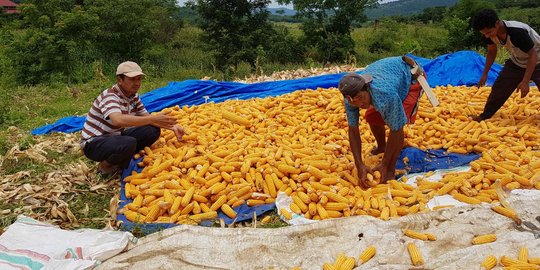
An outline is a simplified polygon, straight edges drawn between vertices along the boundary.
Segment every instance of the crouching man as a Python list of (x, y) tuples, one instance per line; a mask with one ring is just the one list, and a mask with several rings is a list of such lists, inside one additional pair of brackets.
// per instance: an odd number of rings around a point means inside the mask
[[(379, 60), (368, 66), (362, 75), (354, 73), (347, 74), (340, 80), (338, 88), (344, 96), (348, 127), (349, 140), (358, 173), (360, 185), (364, 188), (368, 188), (367, 172), (380, 171), (382, 184), (395, 177), (395, 168), (397, 160), (404, 145), (404, 134), (403, 127), (408, 123), (414, 123), (419, 100), (422, 94), (422, 88), (416, 80), (423, 70), (418, 68), (418, 74), (411, 75), (411, 68), (417, 64), (410, 58), (404, 57), (392, 57)], [(363, 163), (362, 154), (362, 145), (359, 127), (359, 109), (366, 109), (365, 118), (378, 145), (370, 153), (375, 154), (384, 153), (381, 163), (373, 169), (369, 168)], [(390, 130), (387, 140), (385, 129), (387, 125)]]
[(153, 144), (160, 136), (161, 128), (172, 129), (180, 142), (184, 133), (184, 129), (176, 124), (175, 118), (162, 113), (150, 115), (147, 111), (139, 98), (138, 94), (144, 74), (138, 63), (128, 61), (122, 63), (117, 67), (116, 76), (116, 84), (102, 92), (93, 102), (82, 130), (81, 146), (86, 157), (94, 161), (100, 162), (98, 166), (98, 171), (105, 175), (113, 174), (120, 169), (127, 168), (133, 155), (145, 147)]

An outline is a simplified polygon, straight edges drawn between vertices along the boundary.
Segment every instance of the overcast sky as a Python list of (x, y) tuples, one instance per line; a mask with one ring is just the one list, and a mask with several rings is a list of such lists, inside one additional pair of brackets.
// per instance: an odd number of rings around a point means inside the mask
[[(292, 5), (282, 6), (278, 4), (276, 0), (272, 0), (272, 3), (268, 6), (271, 8), (286, 7), (292, 9), (293, 7)], [(177, 2), (181, 5), (179, 6), (183, 6), (188, 0), (177, 0)], [(389, 2), (398, 1), (396, 0), (382, 0), (378, 1), (381, 3), (385, 3)]]

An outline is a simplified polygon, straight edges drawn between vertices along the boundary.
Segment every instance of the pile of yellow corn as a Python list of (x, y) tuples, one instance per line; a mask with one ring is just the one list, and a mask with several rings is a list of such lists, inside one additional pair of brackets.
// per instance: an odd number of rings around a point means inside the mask
[[(529, 257), (528, 251), (528, 247), (521, 247), (519, 251), (517, 260), (508, 256), (501, 256), (499, 261), (501, 266), (504, 266), (504, 269), (540, 269), (540, 257)], [(481, 269), (489, 270), (495, 267), (498, 263), (497, 259), (494, 255), (490, 255), (483, 261), (481, 265)]]
[[(348, 141), (347, 126), (342, 97), (336, 88), (298, 91), (277, 97), (239, 101), (231, 100), (218, 104), (210, 103), (197, 106), (168, 108), (164, 111), (177, 118), (177, 123), (188, 130), (183, 142), (177, 142), (172, 131), (164, 130), (158, 142), (143, 151), (142, 172), (133, 174), (125, 179), (126, 196), (134, 200), (122, 210), (128, 219), (135, 222), (197, 223), (201, 220), (215, 218), (219, 209), (233, 219), (236, 214), (232, 208), (242, 204), (255, 205), (274, 202), (279, 190), (293, 197), (290, 209), (294, 212), (315, 220), (355, 215), (370, 215), (384, 220), (413, 213), (427, 211), (426, 202), (436, 195), (450, 194), (458, 200), (468, 203), (498, 202), (500, 194), (495, 187), (499, 185), (507, 189), (540, 187), (540, 180), (533, 184), (533, 179), (540, 178), (540, 125), (538, 110), (540, 103), (540, 94), (533, 88), (526, 99), (512, 97), (493, 119), (478, 123), (467, 119), (468, 115), (481, 112), (490, 88), (439, 87), (434, 90), (442, 101), (438, 108), (431, 107), (423, 96), (416, 123), (405, 127), (406, 144), (424, 149), (445, 148), (454, 153), (481, 152), (483, 157), (472, 163), (470, 172), (446, 174), (440, 182), (431, 182), (419, 178), (417, 188), (394, 180), (365, 190), (359, 189), (354, 161)], [(374, 138), (363, 120), (361, 124), (364, 162), (370, 166), (377, 165), (382, 155), (372, 156), (368, 153), (374, 147)]]

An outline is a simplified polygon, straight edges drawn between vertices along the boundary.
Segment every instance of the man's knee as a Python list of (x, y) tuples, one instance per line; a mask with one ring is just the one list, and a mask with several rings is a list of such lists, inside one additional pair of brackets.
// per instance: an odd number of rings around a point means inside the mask
[(160, 137), (161, 133), (161, 128), (160, 128), (153, 126), (148, 126), (148, 132), (150, 139), (154, 142)]
[(131, 156), (135, 154), (137, 147), (137, 141), (135, 138), (127, 136), (123, 136), (122, 140), (119, 144), (117, 150), (117, 154), (127, 153), (125, 154), (127, 155), (131, 155)]

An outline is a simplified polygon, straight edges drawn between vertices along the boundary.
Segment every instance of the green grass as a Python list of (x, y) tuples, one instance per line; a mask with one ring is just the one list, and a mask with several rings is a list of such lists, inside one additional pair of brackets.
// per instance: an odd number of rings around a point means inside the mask
[[(261, 224), (260, 226), (257, 227), (262, 228), (277, 228), (290, 226), (288, 224), (280, 219), (276, 212), (272, 213), (274, 214), (270, 214), (271, 216), (271, 221), (265, 224)], [(263, 218), (264, 217), (258, 217), (259, 220)]]
[[(444, 28), (436, 25), (414, 24), (398, 24), (394, 22), (383, 22), (377, 28), (371, 27), (358, 28), (353, 31), (351, 35), (355, 41), (355, 50), (358, 54), (357, 61), (357, 65), (362, 66), (367, 65), (372, 62), (385, 57), (400, 55), (410, 53), (423, 57), (430, 58), (440, 55), (445, 45), (448, 33)], [(388, 50), (376, 51), (375, 49), (382, 47), (390, 49)]]
[(303, 35), (303, 31), (301, 29), (301, 23), (297, 23), (279, 22), (275, 22), (274, 24), (279, 26), (283, 26), (287, 28), (293, 37), (297, 38)]
[[(78, 220), (81, 228), (89, 228), (102, 229), (105, 225), (103, 221), (109, 217), (109, 212), (108, 214), (110, 199), (119, 191), (109, 190), (99, 194), (89, 191), (83, 192), (79, 192), (70, 203), (69, 206), (71, 210)], [(99, 220), (95, 218), (102, 218), (103, 220)], [(87, 208), (89, 212), (85, 212)]]

